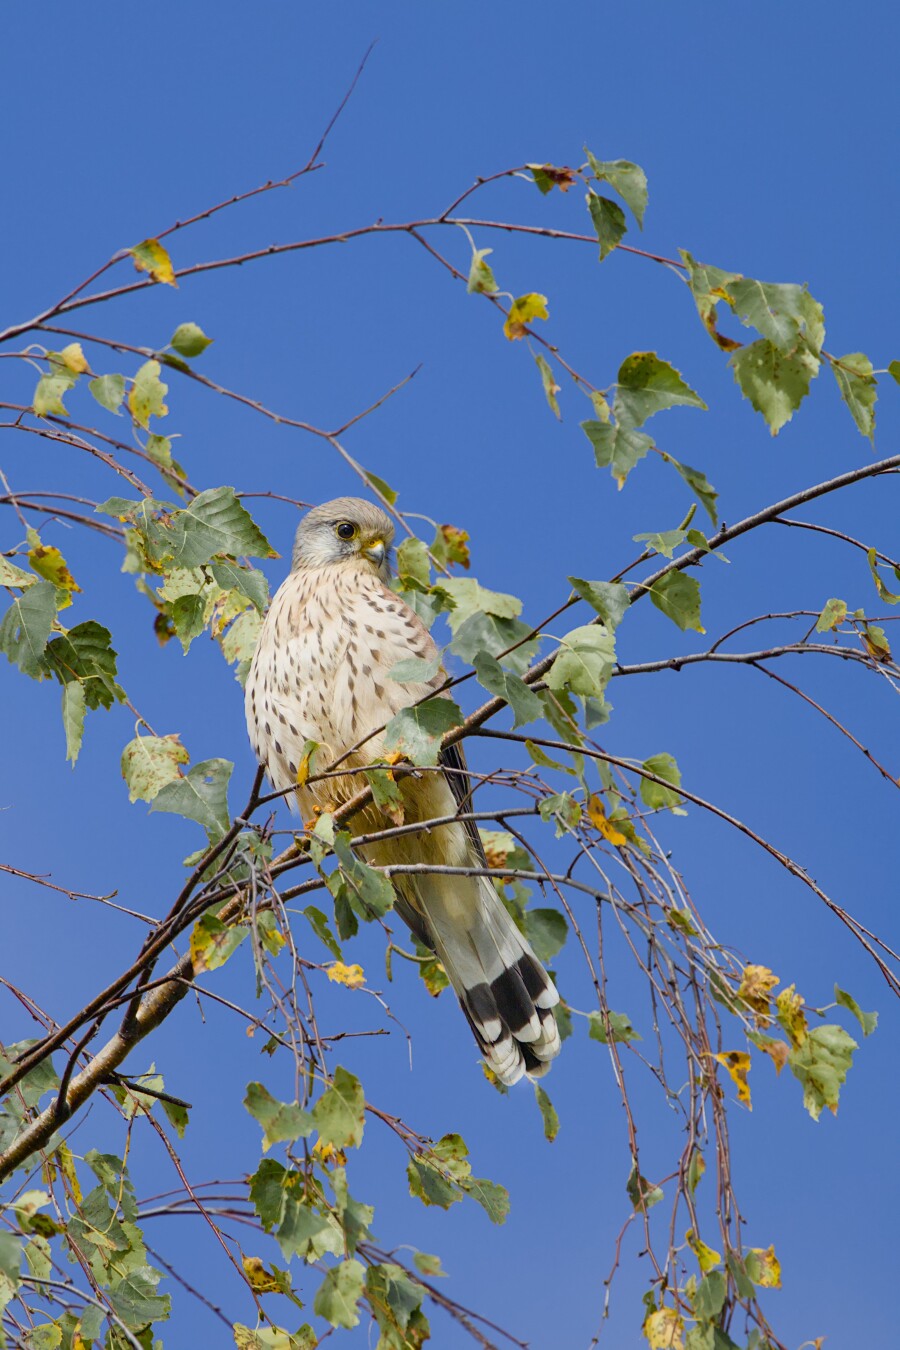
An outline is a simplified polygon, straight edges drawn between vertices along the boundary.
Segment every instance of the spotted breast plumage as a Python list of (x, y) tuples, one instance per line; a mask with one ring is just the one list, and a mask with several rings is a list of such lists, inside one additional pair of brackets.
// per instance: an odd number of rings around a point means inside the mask
[[(394, 527), (381, 509), (361, 499), (340, 498), (310, 510), (298, 526), (290, 574), (275, 595), (264, 624), (246, 683), (246, 712), (250, 740), (276, 791), (294, 787), (295, 804), (305, 818), (348, 800), (361, 786), (360, 775), (351, 773), (296, 786), (307, 742), (316, 743), (316, 772), (338, 759), (350, 771), (384, 760), (383, 727), (397, 712), (436, 691), (446, 678), (442, 670), (424, 683), (400, 682), (388, 677), (395, 664), (414, 656), (431, 662), (439, 652), (426, 627), (390, 586), (389, 554)], [(561, 1045), (553, 1009), (560, 996), (509, 915), (488, 877), (436, 874), (394, 875), (397, 911), (418, 938), (439, 956), (488, 1065), (504, 1084), (545, 1073)], [(375, 867), (415, 863), (486, 870), (484, 851), (475, 822), (457, 821), (363, 846), (359, 851)], [(439, 771), (399, 777), (407, 823), (451, 817), (468, 808), (469, 785), (460, 746), (442, 752)], [(353, 819), (354, 834), (383, 831), (386, 819), (372, 805)]]

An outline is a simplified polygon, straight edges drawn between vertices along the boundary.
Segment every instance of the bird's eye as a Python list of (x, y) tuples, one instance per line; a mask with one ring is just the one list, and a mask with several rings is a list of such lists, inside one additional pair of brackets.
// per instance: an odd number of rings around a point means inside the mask
[(336, 532), (339, 538), (346, 541), (352, 540), (357, 535), (357, 526), (350, 522), (341, 522), (336, 527)]

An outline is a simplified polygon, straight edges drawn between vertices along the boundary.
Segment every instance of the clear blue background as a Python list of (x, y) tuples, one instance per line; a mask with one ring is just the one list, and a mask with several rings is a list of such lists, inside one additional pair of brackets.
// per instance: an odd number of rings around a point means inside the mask
[[(866, 350), (878, 368), (897, 356), (896, 12), (890, 6), (677, 4), (234, 4), (5, 6), (0, 66), (3, 320), (19, 321), (55, 300), (114, 251), (304, 162), (372, 38), (380, 41), (315, 175), (174, 237), (175, 265), (365, 224), (435, 215), (478, 176), (530, 160), (579, 164), (585, 142), (601, 158), (629, 157), (647, 170), (651, 197), (642, 243), (770, 280), (806, 281), (825, 307), (830, 351)], [(567, 385), (561, 426), (549, 415), (526, 344), (505, 342), (494, 310), (459, 286), (410, 239), (391, 236), (293, 255), (151, 291), (72, 317), (72, 326), (155, 347), (188, 319), (217, 339), (199, 368), (273, 408), (324, 427), (344, 421), (421, 363), (413, 385), (346, 437), (352, 453), (402, 491), (400, 505), (468, 528), (474, 539), (474, 573), (486, 584), (521, 595), (536, 621), (565, 594), (565, 575), (608, 576), (634, 555), (633, 533), (676, 526), (691, 497), (659, 463), (642, 463), (621, 494), (596, 468), (578, 424), (589, 408)], [(799, 1084), (753, 1066), (754, 1113), (732, 1111), (732, 1141), (749, 1245), (776, 1244), (786, 1284), (766, 1305), (787, 1346), (827, 1333), (830, 1350), (888, 1342), (896, 1320), (883, 1286), (896, 1271), (896, 1011), (872, 964), (808, 892), (725, 826), (696, 811), (660, 828), (715, 934), (823, 1004), (836, 981), (882, 1013), (881, 1029), (860, 1051), (837, 1117), (814, 1124), (801, 1108)], [(402, 1153), (373, 1123), (350, 1179), (355, 1195), (375, 1203), (378, 1237), (442, 1253), (452, 1293), (540, 1349), (587, 1345), (597, 1329), (615, 1236), (626, 1215), (627, 1139), (608, 1059), (581, 1034), (569, 1042), (548, 1083), (563, 1125), (548, 1147), (527, 1086), (501, 1099), (484, 1084), (457, 1010), (400, 971), (389, 1002), (414, 1035), (414, 1072), (401, 1035), (353, 1043), (343, 1062), (363, 1073), (370, 1096), (428, 1132), (461, 1131), (479, 1172), (511, 1188), (511, 1218), (498, 1230), (470, 1203), (442, 1215), (403, 1198)], [(870, 928), (888, 929), (896, 906), (896, 791), (810, 709), (748, 668), (702, 667), (613, 685), (609, 749), (639, 758), (666, 749), (677, 756), (686, 784), (772, 837)], [(579, 371), (605, 386), (632, 349), (658, 349), (704, 395), (713, 411), (665, 413), (653, 428), (664, 449), (709, 473), (728, 522), (869, 457), (826, 370), (793, 424), (772, 441), (697, 320), (687, 291), (665, 268), (620, 253), (598, 267), (593, 248), (479, 232), (503, 289), (549, 296), (547, 333)], [(168, 909), (198, 828), (129, 804), (117, 769), (130, 715), (92, 713), (77, 770), (66, 769), (57, 693), (3, 668), (3, 858), (81, 890), (118, 890), (121, 902), (156, 915)], [(239, 691), (213, 643), (160, 649), (108, 542), (51, 526), (84, 590), (69, 613), (113, 628), (124, 686), (158, 732), (180, 731), (195, 761), (218, 754), (235, 760), (234, 808), (253, 775)], [(171, 1090), (197, 1104), (183, 1150), (190, 1177), (235, 1176), (254, 1164), (259, 1131), (239, 1105), (248, 1077), (289, 1089), (230, 1013), (186, 1003), (129, 1067), (152, 1055)], [(275, 491), (313, 501), (356, 489), (352, 477), (326, 446), (172, 378), (167, 431), (195, 483)], [(140, 939), (137, 923), (42, 890), (3, 882), (3, 972), (62, 1020), (127, 962)], [(821, 606), (831, 594), (878, 612), (864, 557), (823, 538), (770, 526), (702, 569), (705, 626), (712, 636), (757, 613)], [(900, 767), (895, 705), (886, 683), (838, 661), (777, 667), (835, 710), (894, 772)], [(102, 499), (120, 486), (88, 459), (10, 431), (0, 445), (0, 464), (16, 490), (51, 486)], [(239, 1320), (253, 1311), (200, 1219), (161, 1221), (148, 1237)], [(898, 553), (896, 487), (882, 479), (798, 512)], [(516, 181), (487, 189), (471, 203), (473, 214), (587, 229), (579, 192), (545, 198)], [(621, 1348), (641, 1345), (639, 1299), (648, 1278), (636, 1232), (628, 1237), (604, 1337)], [(678, 1140), (673, 1117), (635, 1064), (630, 1071), (647, 1175), (668, 1171)], [(644, 605), (622, 627), (619, 654), (627, 662), (702, 648)], [(177, 1287), (170, 1344), (228, 1344), (226, 1329)], [(622, 952), (609, 996), (648, 1035), (652, 1026), (641, 983)], [(140, 1194), (178, 1184), (157, 1141), (145, 1128), (134, 1162)], [(365, 995), (334, 991), (325, 1004), (335, 1027), (384, 1021)], [(256, 514), (285, 557), (296, 521), (291, 508), (267, 503)], [(897, 450), (897, 391), (882, 384), (878, 453)], [(253, 978), (243, 952), (212, 986), (250, 1002)], [(590, 1008), (589, 986), (573, 952), (559, 966), (573, 1005)], [(29, 403), (34, 373), (4, 362), (4, 398)], [(97, 1105), (72, 1147), (119, 1140)], [(33, 1032), (16, 1003), (3, 999), (2, 1040)], [(450, 229), (434, 242), (463, 269), (469, 245)], [(351, 950), (381, 988), (373, 934)], [(94, 416), (88, 395), (69, 400), (76, 421)], [(461, 1345), (462, 1332), (443, 1323), (435, 1344)], [(496, 763), (490, 744), (472, 752), (478, 766)], [(2, 546), (19, 538), (8, 510)], [(270, 1253), (245, 1231), (246, 1250)]]

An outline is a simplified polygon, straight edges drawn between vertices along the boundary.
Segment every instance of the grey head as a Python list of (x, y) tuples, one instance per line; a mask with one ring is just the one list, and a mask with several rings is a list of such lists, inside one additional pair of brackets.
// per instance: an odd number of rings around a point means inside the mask
[(387, 581), (390, 576), (390, 548), (394, 534), (394, 525), (381, 508), (363, 498), (341, 497), (312, 508), (302, 519), (296, 533), (292, 561), (292, 571), (305, 570), (356, 562), (369, 567)]

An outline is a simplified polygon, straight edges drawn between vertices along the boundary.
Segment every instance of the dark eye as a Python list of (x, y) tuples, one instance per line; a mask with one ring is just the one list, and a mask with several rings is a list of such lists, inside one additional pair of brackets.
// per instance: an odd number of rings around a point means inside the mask
[(357, 526), (350, 522), (341, 522), (336, 527), (336, 532), (339, 538), (346, 541), (352, 540), (357, 535)]

